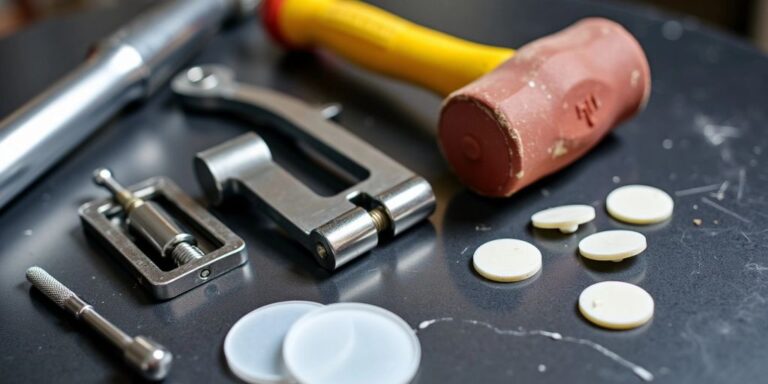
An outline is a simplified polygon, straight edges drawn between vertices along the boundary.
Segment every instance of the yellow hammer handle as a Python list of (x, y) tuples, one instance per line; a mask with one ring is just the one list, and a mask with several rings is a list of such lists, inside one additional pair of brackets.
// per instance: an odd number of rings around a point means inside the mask
[(318, 46), (327, 48), (366, 68), (423, 86), (442, 95), (446, 95), (486, 74), (514, 55), (514, 50), (483, 45), (459, 39), (415, 24), (367, 4), (352, 0), (266, 0), (262, 12), (267, 28), (274, 37), (288, 45), (299, 48)]

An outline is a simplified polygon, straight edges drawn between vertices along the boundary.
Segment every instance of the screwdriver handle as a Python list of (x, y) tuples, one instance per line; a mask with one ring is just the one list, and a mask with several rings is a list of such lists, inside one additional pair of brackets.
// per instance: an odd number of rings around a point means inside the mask
[(261, 14), (267, 29), (274, 39), (289, 47), (298, 48), (310, 48), (316, 46), (327, 48), (366, 68), (423, 86), (442, 95), (447, 95), (491, 71), (514, 55), (514, 50), (483, 45), (467, 41), (417, 25), (373, 6), (352, 0), (265, 0), (262, 4)]

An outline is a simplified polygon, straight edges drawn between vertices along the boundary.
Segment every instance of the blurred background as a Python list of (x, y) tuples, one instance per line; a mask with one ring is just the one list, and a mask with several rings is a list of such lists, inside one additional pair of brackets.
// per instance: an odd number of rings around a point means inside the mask
[[(660, 9), (695, 17), (719, 28), (749, 39), (768, 53), (768, 0), (622, 0), (626, 2), (648, 4)], [(132, 1), (130, 0), (0, 0), (0, 38), (12, 33), (28, 24), (47, 18), (89, 8), (110, 6), (121, 1)]]

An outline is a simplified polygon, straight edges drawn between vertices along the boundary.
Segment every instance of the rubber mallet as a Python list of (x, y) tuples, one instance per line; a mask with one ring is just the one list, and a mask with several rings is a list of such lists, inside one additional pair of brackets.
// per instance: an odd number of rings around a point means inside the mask
[(264, 25), (275, 40), (290, 48), (326, 47), (365, 67), (421, 85), (447, 97), (443, 104), (438, 131), (440, 146), (451, 167), (463, 183), (483, 195), (508, 196), (539, 179), (560, 169), (582, 156), (615, 126), (640, 111), (646, 103), (650, 92), (650, 70), (643, 50), (633, 36), (617, 23), (601, 18), (584, 19), (557, 33), (536, 40), (517, 50), (479, 45), (419, 26), (367, 4), (350, 0), (264, 0), (261, 11)]

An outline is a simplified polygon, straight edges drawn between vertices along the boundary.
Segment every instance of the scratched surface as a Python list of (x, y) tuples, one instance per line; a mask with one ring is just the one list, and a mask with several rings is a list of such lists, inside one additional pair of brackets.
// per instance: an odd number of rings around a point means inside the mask
[[(202, 197), (190, 166), (193, 154), (254, 127), (234, 121), (183, 112), (166, 91), (115, 119), (0, 214), (0, 337), (2, 382), (130, 382), (133, 378), (105, 344), (49, 304), (23, 280), (24, 269), (35, 264), (44, 267), (130, 333), (150, 335), (172, 349), (177, 358), (169, 383), (235, 381), (223, 362), (222, 343), (229, 326), (250, 310), (275, 301), (301, 299), (323, 302), (354, 301), (373, 303), (398, 313), (416, 329), (424, 352), (417, 383), (600, 382), (636, 383), (646, 379), (666, 383), (764, 382), (767, 375), (768, 315), (768, 111), (768, 59), (740, 40), (721, 34), (684, 17), (673, 17), (645, 9), (578, 1), (449, 1), (442, 2), (438, 12), (425, 2), (380, 2), (383, 6), (429, 26), (486, 43), (513, 46), (560, 29), (584, 16), (599, 15), (617, 19), (636, 35), (648, 53), (653, 76), (653, 93), (645, 113), (620, 127), (582, 161), (506, 200), (485, 200), (466, 191), (451, 177), (435, 145), (434, 130), (440, 99), (428, 93), (357, 70), (329, 56), (286, 56), (263, 37), (255, 21), (226, 32), (194, 60), (199, 63), (216, 62), (232, 66), (243, 81), (271, 87), (316, 103), (339, 101), (346, 107), (340, 123), (433, 182), (439, 201), (437, 212), (425, 223), (335, 274), (327, 274), (267, 220), (239, 201), (212, 211), (248, 242), (251, 263), (176, 299), (155, 303), (114, 260), (84, 236), (75, 210), (83, 202), (106, 195), (88, 181), (92, 168), (109, 165), (127, 183), (166, 174), (196, 198)], [(47, 21), (0, 42), (0, 115), (5, 115), (77, 63), (90, 41), (132, 16), (146, 1)], [(618, 332), (595, 328), (579, 316), (575, 303), (581, 290), (594, 282), (613, 279), (639, 284), (657, 300), (653, 322), (634, 331)], [(533, 242), (543, 253), (543, 272), (522, 284), (497, 284), (482, 280), (470, 268), (471, 253), (484, 241), (510, 236)], [(615, 222), (604, 213), (604, 198), (615, 186), (641, 182), (667, 190), (677, 202), (673, 219), (657, 226), (633, 227)], [(588, 262), (574, 254), (578, 240), (595, 231), (616, 228), (638, 229), (648, 237), (649, 249), (640, 256), (621, 264)], [(596, 221), (570, 236), (530, 230), (528, 219), (536, 210), (563, 203), (591, 203), (599, 209)]]

